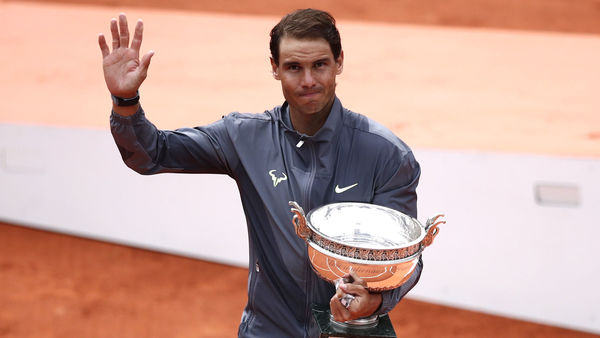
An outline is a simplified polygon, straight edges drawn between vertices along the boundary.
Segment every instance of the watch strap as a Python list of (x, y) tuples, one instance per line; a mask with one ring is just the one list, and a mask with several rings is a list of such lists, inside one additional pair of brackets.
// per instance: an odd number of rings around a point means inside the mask
[(111, 95), (113, 103), (117, 105), (122, 107), (127, 106), (132, 106), (138, 104), (140, 99), (139, 95), (139, 91), (136, 91), (136, 95), (134, 97), (130, 98), (124, 98), (113, 95)]

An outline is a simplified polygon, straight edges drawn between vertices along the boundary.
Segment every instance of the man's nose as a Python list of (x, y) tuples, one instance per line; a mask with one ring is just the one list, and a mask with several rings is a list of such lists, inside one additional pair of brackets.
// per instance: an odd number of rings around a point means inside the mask
[(302, 79), (302, 83), (301, 83), (303, 87), (311, 88), (315, 86), (316, 84), (315, 78), (313, 72), (312, 74), (312, 69), (305, 69)]

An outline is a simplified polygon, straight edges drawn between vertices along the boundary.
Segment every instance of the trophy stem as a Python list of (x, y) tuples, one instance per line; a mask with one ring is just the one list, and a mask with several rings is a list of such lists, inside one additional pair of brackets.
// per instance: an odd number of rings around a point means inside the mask
[(379, 315), (374, 315), (367, 317), (351, 320), (343, 322), (336, 321), (330, 313), (330, 320), (332, 324), (340, 327), (354, 329), (365, 329), (372, 328), (377, 326), (379, 322)]

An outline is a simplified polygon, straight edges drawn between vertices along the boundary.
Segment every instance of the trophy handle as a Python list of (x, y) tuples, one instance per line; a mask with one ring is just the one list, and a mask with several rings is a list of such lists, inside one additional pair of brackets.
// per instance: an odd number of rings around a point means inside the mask
[(425, 237), (422, 242), (425, 248), (426, 247), (430, 245), (431, 245), (434, 239), (437, 235), (439, 232), (438, 224), (444, 224), (447, 222), (444, 220), (437, 220), (440, 218), (445, 216), (442, 214), (438, 214), (432, 218), (428, 219), (425, 226), (425, 230), (427, 233)]
[(289, 201), (289, 205), (292, 207), (291, 211), (294, 215), (292, 220), (295, 230), (296, 234), (306, 242), (309, 240), (311, 232), (307, 225), (306, 215), (304, 211), (297, 202), (293, 201)]

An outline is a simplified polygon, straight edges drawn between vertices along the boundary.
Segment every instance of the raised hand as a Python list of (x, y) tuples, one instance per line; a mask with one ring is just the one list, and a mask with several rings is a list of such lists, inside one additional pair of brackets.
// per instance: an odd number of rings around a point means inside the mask
[(99, 35), (98, 40), (103, 59), (103, 68), (105, 81), (108, 89), (112, 95), (127, 98), (134, 97), (141, 84), (145, 80), (153, 51), (146, 53), (140, 61), (139, 56), (143, 33), (143, 22), (139, 19), (136, 25), (134, 34), (130, 44), (130, 37), (126, 15), (121, 13), (118, 20), (113, 18), (110, 23), (110, 27), (112, 38), (112, 52), (110, 51), (103, 33)]

